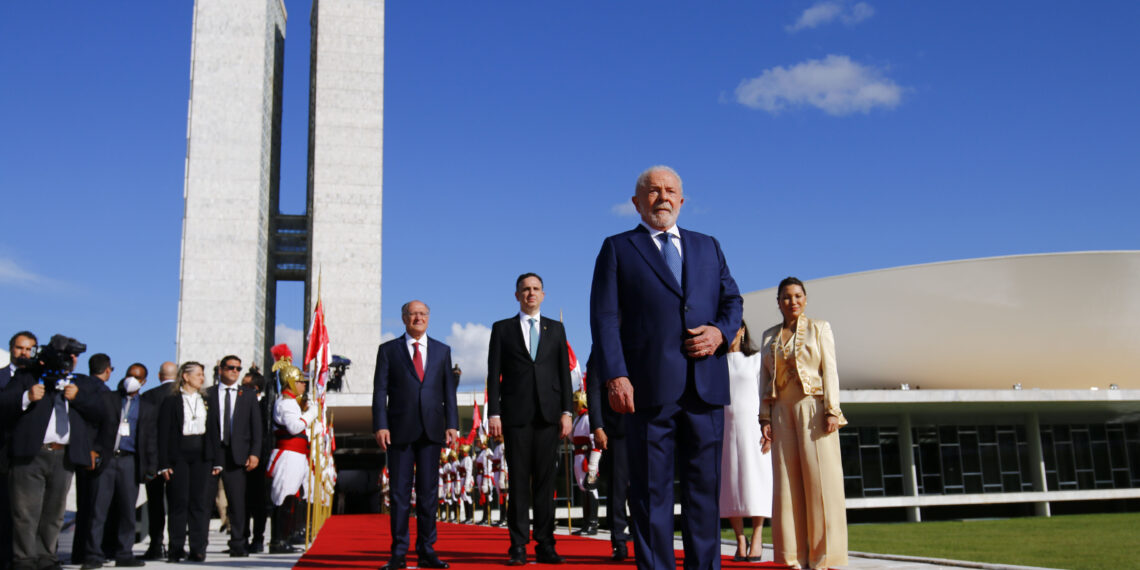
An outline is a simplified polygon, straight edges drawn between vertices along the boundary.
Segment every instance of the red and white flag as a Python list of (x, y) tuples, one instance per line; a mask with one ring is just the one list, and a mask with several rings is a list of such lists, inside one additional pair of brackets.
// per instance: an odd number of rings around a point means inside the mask
[(311, 325), (303, 363), (304, 369), (310, 370), (310, 364), (315, 361), (318, 365), (314, 382), (316, 389), (314, 393), (316, 397), (323, 401), (329, 368), (329, 339), (325, 323), (325, 318), (322, 303), (318, 296), (318, 298)]
[(580, 389), (585, 390), (585, 385), (582, 383), (584, 378), (582, 369), (581, 368), (574, 352), (568, 341), (567, 340), (567, 345), (569, 360), (569, 365), (571, 376), (571, 386), (578, 385)]

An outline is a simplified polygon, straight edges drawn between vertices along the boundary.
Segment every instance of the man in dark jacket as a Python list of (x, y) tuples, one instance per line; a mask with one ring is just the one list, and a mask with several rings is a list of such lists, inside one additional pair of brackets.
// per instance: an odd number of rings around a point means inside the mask
[(95, 380), (72, 373), (78, 355), (86, 349), (85, 345), (63, 335), (55, 335), (38, 356), (39, 366), (19, 370), (0, 394), (0, 415), (8, 425), (12, 436), (9, 452), (11, 463), (9, 478), (13, 519), (13, 569), (34, 569), (59, 567), (56, 550), (67, 498), (75, 468), (93, 469), (100, 459), (92, 448), (88, 425), (99, 426), (109, 419), (97, 394)]
[[(113, 556), (118, 567), (144, 566), (143, 562), (135, 557), (132, 550), (135, 536), (135, 507), (140, 483), (154, 477), (157, 467), (157, 407), (139, 397), (139, 391), (148, 374), (145, 366), (136, 362), (128, 368), (127, 376), (121, 381), (117, 390), (101, 393), (108, 414), (113, 419), (98, 434), (97, 447), (105, 458), (94, 477), (94, 506), (90, 531), (88, 535), (84, 569), (100, 568), (104, 561), (102, 544), (105, 530), (115, 529), (116, 538)], [(115, 513), (116, 521), (108, 521), (110, 513)]]
[[(244, 387), (238, 382), (242, 368), (241, 361), (237, 356), (229, 355), (222, 358), (219, 369), (221, 382), (206, 391), (207, 404), (218, 411), (219, 428), (217, 444), (222, 455), (215, 458), (215, 468), (221, 468), (220, 478), (223, 484), (228, 504), (230, 527), (229, 556), (234, 557), (248, 557), (244, 526), (249, 523), (245, 507), (246, 499), (247, 473), (258, 467), (262, 450), (263, 424), (256, 389)], [(216, 491), (209, 496), (216, 496)]]

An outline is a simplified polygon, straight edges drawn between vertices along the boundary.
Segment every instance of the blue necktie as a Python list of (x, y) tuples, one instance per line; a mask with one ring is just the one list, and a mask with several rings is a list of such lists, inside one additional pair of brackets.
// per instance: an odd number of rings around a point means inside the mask
[(55, 427), (55, 431), (60, 438), (64, 437), (69, 432), (68, 417), (66, 401), (61, 391), (56, 394), (56, 401), (54, 405)]
[(529, 321), (531, 326), (529, 336), (530, 341), (529, 344), (530, 354), (532, 361), (536, 360), (537, 354), (539, 335), (537, 324), (537, 320), (534, 318), (530, 318)]
[(661, 250), (667, 264), (675, 278), (678, 285), (682, 285), (682, 261), (678, 250), (673, 244), (669, 233), (663, 232), (657, 236), (661, 241), (662, 245)]

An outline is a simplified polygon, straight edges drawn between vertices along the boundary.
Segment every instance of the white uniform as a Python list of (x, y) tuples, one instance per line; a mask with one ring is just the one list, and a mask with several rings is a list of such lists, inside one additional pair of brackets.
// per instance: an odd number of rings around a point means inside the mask
[[(587, 474), (591, 473), (596, 476), (601, 454), (601, 450), (595, 445), (593, 433), (590, 428), (589, 417), (587, 413), (581, 413), (575, 421), (572, 430), (572, 439), (574, 450), (574, 458), (573, 465), (574, 473), (577, 484), (582, 491), (586, 491), (585, 482)], [(597, 488), (591, 491), (594, 498), (598, 497)]]
[(317, 406), (311, 406), (304, 413), (295, 399), (284, 394), (278, 398), (274, 408), (273, 417), (277, 442), (276, 447), (270, 454), (266, 475), (271, 478), (270, 489), (270, 498), (274, 505), (280, 506), (288, 496), (295, 495), (300, 491), (303, 496), (308, 497), (309, 462), (308, 455), (308, 429), (317, 416)]
[(495, 485), (495, 477), (492, 462), (492, 451), (488, 448), (483, 448), (478, 454), (475, 461), (480, 465), (480, 481), (478, 482), (481, 493), (489, 500)]
[(493, 473), (495, 478), (495, 486), (501, 492), (505, 492), (509, 486), (508, 480), (509, 476), (507, 465), (505, 458), (505, 445), (502, 443), (497, 443), (493, 451), (491, 457)]
[(459, 460), (459, 471), (461, 475), (460, 480), (460, 491), (463, 502), (468, 505), (472, 504), (471, 492), (473, 488), (474, 476), (474, 461), (470, 455), (466, 455)]

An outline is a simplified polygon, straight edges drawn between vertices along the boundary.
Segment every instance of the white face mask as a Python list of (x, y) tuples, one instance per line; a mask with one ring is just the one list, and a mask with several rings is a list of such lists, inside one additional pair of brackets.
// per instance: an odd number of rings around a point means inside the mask
[(141, 383), (136, 377), (130, 376), (132, 377), (127, 377), (124, 383), (124, 389), (127, 394), (132, 394), (138, 391), (141, 387)]

